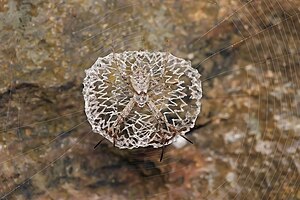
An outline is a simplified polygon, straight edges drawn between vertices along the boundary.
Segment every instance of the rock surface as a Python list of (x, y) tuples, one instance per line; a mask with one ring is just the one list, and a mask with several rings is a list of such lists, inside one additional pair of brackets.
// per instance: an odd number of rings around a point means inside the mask
[[(256, 1), (223, 0), (191, 1), (103, 1), (81, 0), (70, 1), (14, 0), (2, 0), (0, 4), (0, 149), (0, 197), (11, 199), (293, 199), (300, 199), (299, 126), (300, 109), (299, 92), (299, 64), (300, 29), (299, 14), (300, 2), (296, 0)], [(192, 66), (202, 74), (203, 93), (202, 110), (195, 127), (187, 136), (194, 144), (167, 146), (163, 161), (159, 163), (160, 149), (145, 148), (134, 150), (118, 150), (105, 141), (96, 150), (92, 149), (101, 137), (92, 133), (83, 111), (82, 82), (85, 70), (93, 64), (97, 57), (106, 55), (113, 51), (117, 52), (142, 49), (153, 51), (168, 51), (175, 55), (192, 61)]]

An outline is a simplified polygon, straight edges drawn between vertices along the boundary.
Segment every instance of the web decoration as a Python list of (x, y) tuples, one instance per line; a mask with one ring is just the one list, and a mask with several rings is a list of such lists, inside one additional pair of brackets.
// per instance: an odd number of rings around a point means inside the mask
[(200, 76), (197, 70), (191, 67), (191, 62), (175, 56), (166, 52), (126, 51), (122, 53), (112, 53), (102, 58), (98, 58), (91, 68), (86, 70), (86, 76), (83, 82), (83, 94), (85, 102), (85, 110), (87, 118), (92, 127), (93, 132), (98, 133), (111, 142), (118, 148), (128, 148), (128, 149), (151, 146), (157, 148), (170, 144), (180, 136), (184, 136), (190, 129), (194, 127), (196, 119), (200, 112), (202, 92)]

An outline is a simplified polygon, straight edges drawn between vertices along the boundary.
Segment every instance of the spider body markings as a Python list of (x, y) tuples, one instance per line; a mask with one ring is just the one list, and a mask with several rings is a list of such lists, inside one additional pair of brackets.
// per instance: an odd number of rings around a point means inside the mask
[[(115, 147), (116, 135), (119, 133), (114, 131), (115, 129), (120, 130), (119, 127), (121, 123), (123, 123), (126, 118), (130, 113), (133, 108), (137, 105), (141, 108), (148, 106), (152, 113), (155, 117), (160, 125), (165, 124), (172, 133), (172, 139), (178, 133), (177, 129), (166, 121), (162, 114), (157, 108), (153, 101), (149, 98), (149, 94), (153, 94), (149, 89), (151, 78), (149, 71), (150, 69), (148, 63), (142, 63), (135, 66), (134, 65), (130, 68), (133, 73), (129, 78), (125, 72), (121, 72), (121, 76), (124, 82), (130, 87), (133, 94), (129, 102), (122, 111), (115, 122), (113, 123), (112, 127), (108, 129), (108, 133), (114, 138), (113, 143)], [(163, 145), (165, 144), (166, 140), (164, 137), (162, 140)], [(160, 128), (160, 131), (167, 134), (167, 132)], [(119, 70), (121, 69), (118, 63), (116, 63)], [(154, 83), (153, 87), (157, 86)]]

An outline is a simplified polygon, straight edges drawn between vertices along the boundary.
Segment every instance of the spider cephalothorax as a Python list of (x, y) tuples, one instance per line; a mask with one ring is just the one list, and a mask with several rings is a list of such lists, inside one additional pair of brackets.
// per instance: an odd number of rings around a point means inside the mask
[(156, 148), (169, 144), (175, 140), (178, 136), (182, 136), (192, 128), (200, 111), (200, 101), (202, 94), (200, 78), (200, 74), (196, 70), (191, 67), (191, 63), (165, 52), (131, 51), (127, 51), (122, 53), (113, 53), (103, 58), (99, 58), (91, 68), (86, 71), (86, 75), (83, 92), (85, 101), (85, 112), (94, 132), (100, 133), (104, 137), (120, 148), (134, 148), (152, 146)]
[(149, 68), (149, 64), (145, 63), (141, 63), (136, 66), (134, 65), (133, 64), (131, 68), (132, 74), (130, 77), (130, 79), (131, 85), (134, 90), (134, 99), (136, 103), (137, 103), (139, 107), (143, 107), (147, 102), (149, 98), (147, 93), (150, 83), (150, 77)]

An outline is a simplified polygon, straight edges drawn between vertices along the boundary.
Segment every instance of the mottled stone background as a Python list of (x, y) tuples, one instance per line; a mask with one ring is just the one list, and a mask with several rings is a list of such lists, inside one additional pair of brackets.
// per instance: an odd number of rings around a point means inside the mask
[[(300, 91), (299, 87), (300, 63), (299, 48), (300, 14), (300, 1), (296, 0), (160, 0), (111, 0), (48, 0), (0, 0), (0, 198), (15, 199), (215, 199), (300, 199)], [(115, 148), (106, 141), (97, 150), (92, 149), (101, 137), (92, 133), (83, 111), (82, 82), (85, 69), (90, 67), (97, 57), (126, 50), (143, 50), (168, 51), (176, 56), (191, 60), (193, 66), (202, 74), (203, 92), (202, 110), (195, 127), (187, 136), (195, 144), (183, 143), (181, 148), (170, 145), (166, 150), (163, 162), (159, 162), (160, 149), (145, 148), (128, 151)]]

